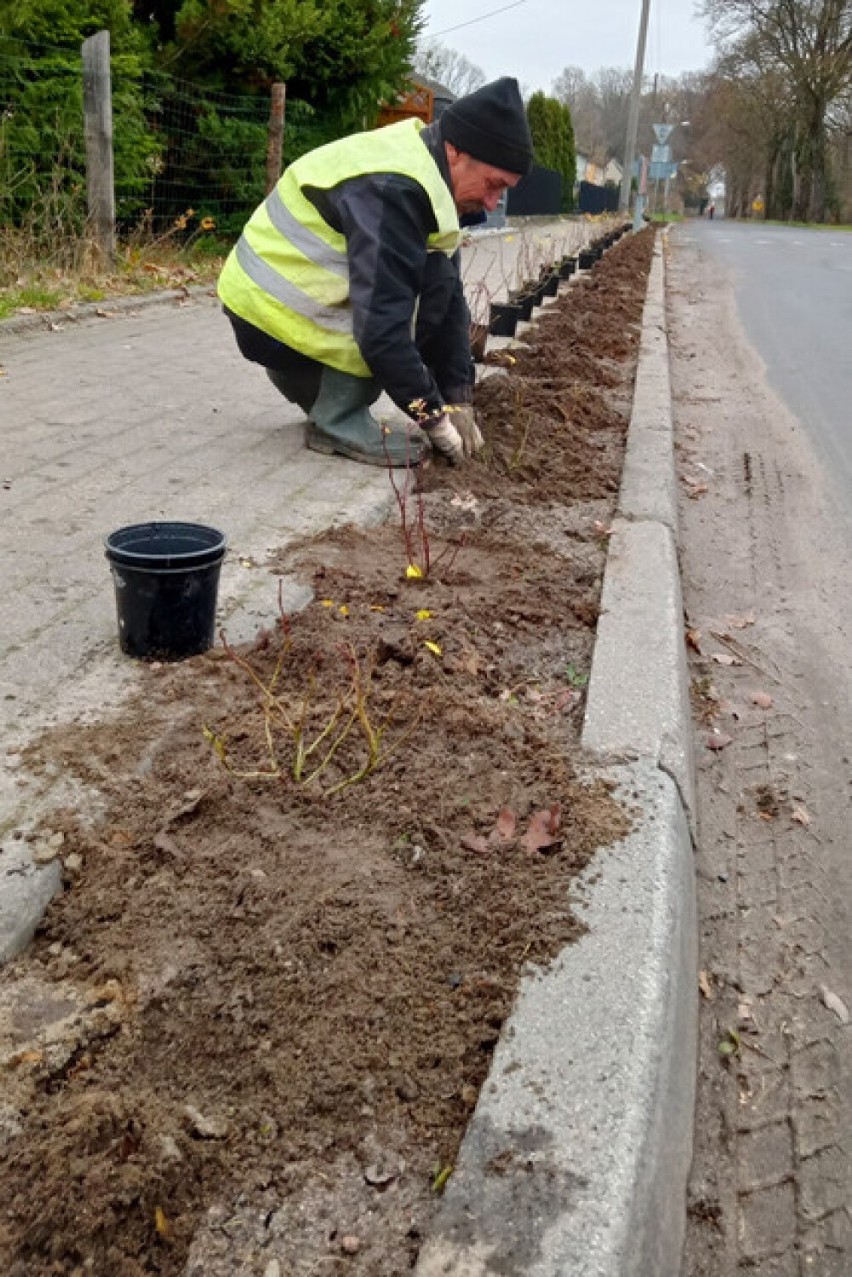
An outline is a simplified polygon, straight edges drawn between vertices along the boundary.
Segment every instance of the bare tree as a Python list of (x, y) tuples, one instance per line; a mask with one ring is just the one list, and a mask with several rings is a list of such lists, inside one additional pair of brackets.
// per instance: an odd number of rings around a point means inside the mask
[(580, 67), (566, 66), (554, 83), (554, 96), (569, 107), (573, 124), (577, 151), (596, 164), (604, 165), (611, 156), (619, 156), (622, 152), (626, 126), (621, 131), (620, 140), (615, 140), (612, 127), (613, 105), (612, 84), (625, 74), (614, 69), (598, 71), (594, 77), (588, 77)]
[(486, 83), (486, 74), (481, 68), (472, 63), (462, 54), (434, 40), (419, 41), (416, 47), (413, 65), (414, 71), (441, 85), (456, 96), (462, 96), (474, 91)]
[(629, 109), (633, 83), (633, 71), (616, 68), (601, 68), (596, 74), (594, 78), (600, 102), (601, 114), (601, 126), (608, 158), (612, 157), (623, 158), (628, 124)]
[(733, 54), (745, 52), (760, 65), (764, 74), (773, 72), (784, 77), (795, 108), (791, 154), (793, 181), (792, 217), (799, 219), (821, 221), (825, 219), (828, 175), (828, 123), (834, 103), (843, 99), (852, 86), (852, 7), (848, 0), (704, 0), (703, 7), (719, 43), (726, 44)]

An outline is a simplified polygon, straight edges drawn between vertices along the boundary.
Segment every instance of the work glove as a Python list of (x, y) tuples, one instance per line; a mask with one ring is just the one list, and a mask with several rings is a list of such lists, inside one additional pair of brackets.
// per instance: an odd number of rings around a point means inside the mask
[(484, 441), (481, 433), (477, 425), (473, 406), (469, 404), (460, 404), (447, 407), (451, 422), (460, 436), (465, 456), (472, 457), (484, 446)]
[(429, 422), (421, 423), (434, 449), (446, 458), (453, 465), (459, 464), (464, 458), (465, 452), (462, 436), (453, 423), (448, 413), (446, 412)]

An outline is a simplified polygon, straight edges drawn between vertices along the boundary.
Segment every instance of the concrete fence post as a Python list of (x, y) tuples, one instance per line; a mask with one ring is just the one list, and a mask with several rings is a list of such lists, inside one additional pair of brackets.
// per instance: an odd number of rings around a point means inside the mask
[(101, 254), (110, 261), (115, 255), (115, 213), (112, 110), (110, 64), (110, 37), (108, 31), (102, 30), (82, 42), (87, 194), (87, 205), (89, 222)]
[(276, 81), (272, 86), (268, 137), (266, 175), (266, 193), (269, 194), (281, 176), (282, 169), (286, 84)]

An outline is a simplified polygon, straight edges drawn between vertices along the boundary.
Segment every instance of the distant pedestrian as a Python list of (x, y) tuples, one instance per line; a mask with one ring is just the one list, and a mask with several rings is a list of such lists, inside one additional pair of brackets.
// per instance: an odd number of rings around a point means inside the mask
[[(426, 441), (452, 463), (460, 462), (483, 446), (472, 408), (473, 366), (470, 349), (470, 316), (464, 295), (457, 251), (465, 218), (495, 209), (506, 189), (515, 186), (533, 165), (533, 146), (518, 82), (505, 76), (452, 103), (432, 125), (412, 119), (340, 139), (306, 154), (289, 166), (269, 196), (252, 215), (220, 276), (218, 290), (243, 356), (263, 366), (276, 388), (308, 414), (307, 447), (374, 465), (404, 465), (418, 461)], [(368, 410), (383, 390), (425, 433), (383, 429)]]
[(708, 215), (711, 220), (714, 218), (715, 210), (715, 205), (712, 201), (708, 208)]

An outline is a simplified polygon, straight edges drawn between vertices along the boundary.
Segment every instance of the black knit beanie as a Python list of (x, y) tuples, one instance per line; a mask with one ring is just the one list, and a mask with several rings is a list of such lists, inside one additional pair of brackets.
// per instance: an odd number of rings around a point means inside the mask
[(503, 77), (453, 102), (440, 116), (442, 138), (476, 159), (511, 173), (526, 175), (533, 165), (533, 145), (517, 80), (509, 77)]

